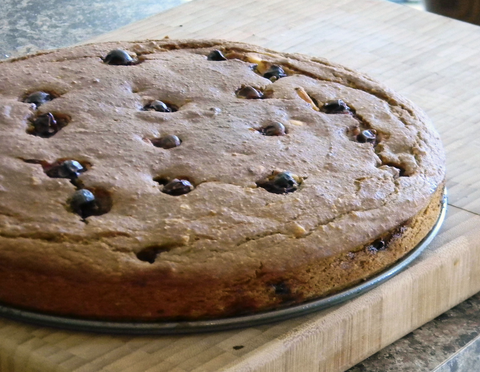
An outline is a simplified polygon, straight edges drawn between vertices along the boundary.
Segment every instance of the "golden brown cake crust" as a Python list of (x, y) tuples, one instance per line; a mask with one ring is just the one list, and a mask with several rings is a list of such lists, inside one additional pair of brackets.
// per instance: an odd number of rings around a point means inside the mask
[[(114, 319), (157, 319), (218, 317), (260, 310), (325, 295), (347, 287), (391, 264), (418, 243), (434, 224), (438, 215), (445, 175), (443, 150), (437, 133), (420, 110), (384, 86), (363, 75), (324, 60), (270, 51), (256, 46), (224, 41), (165, 40), (85, 45), (0, 63), (0, 281), (0, 302), (58, 314)], [(108, 212), (82, 219), (70, 206), (72, 196), (79, 187), (108, 195)], [(296, 191), (283, 194), (272, 193), (258, 185), (274, 171), (291, 171), (300, 183)], [(74, 185), (68, 178), (50, 178), (45, 169), (60, 159), (75, 159), (86, 167)], [(36, 118), (49, 112), (69, 124), (47, 138), (35, 134), (31, 127)], [(163, 180), (188, 179), (195, 189), (177, 197), (164, 193)], [(135, 62), (121, 67), (104, 63), (103, 58), (113, 49), (127, 50)], [(340, 99), (344, 100), (351, 110), (337, 115), (321, 111), (326, 102)], [(36, 91), (50, 92), (54, 98), (38, 107), (24, 101), (28, 94)], [(264, 93), (264, 99), (244, 99), (235, 95), (242, 86), (251, 86)], [(171, 134), (178, 136), (182, 144), (166, 149), (152, 145), (153, 141)], [(288, 76), (272, 81), (260, 75), (273, 64), (282, 66)], [(154, 100), (164, 100), (179, 110), (168, 113), (144, 109)], [(281, 136), (267, 136), (261, 129), (276, 121), (285, 125), (287, 133)], [(375, 143), (359, 143), (358, 133), (368, 129), (376, 132)], [(229, 59), (212, 62), (206, 56), (217, 48)]]

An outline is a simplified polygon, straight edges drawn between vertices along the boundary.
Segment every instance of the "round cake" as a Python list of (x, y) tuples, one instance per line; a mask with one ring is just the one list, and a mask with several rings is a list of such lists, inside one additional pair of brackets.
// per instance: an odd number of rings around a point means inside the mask
[(164, 39), (160, 41), (101, 43), (46, 52), (0, 62), (0, 304), (56, 315), (112, 320), (185, 320), (220, 318), (266, 311), (331, 295), (355, 285), (390, 266), (415, 247), (435, 225), (441, 208), (445, 176), (444, 152), (438, 135), (423, 113), (408, 100), (362, 74), (324, 60), (297, 54), (285, 54), (238, 42)]

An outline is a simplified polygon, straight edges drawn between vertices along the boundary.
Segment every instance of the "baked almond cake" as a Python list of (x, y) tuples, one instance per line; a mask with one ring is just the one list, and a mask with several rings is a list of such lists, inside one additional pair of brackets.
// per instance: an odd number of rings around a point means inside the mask
[(445, 177), (444, 154), (439, 137), (423, 113), (406, 99), (364, 75), (322, 59), (296, 54), (285, 54), (242, 43), (222, 41), (168, 40), (95, 44), (42, 53), (0, 62), (0, 304), (44, 313), (85, 318), (116, 320), (171, 320), (220, 318), (269, 310), (331, 295), (357, 284), (395, 263), (420, 242), (436, 223), (441, 207)]

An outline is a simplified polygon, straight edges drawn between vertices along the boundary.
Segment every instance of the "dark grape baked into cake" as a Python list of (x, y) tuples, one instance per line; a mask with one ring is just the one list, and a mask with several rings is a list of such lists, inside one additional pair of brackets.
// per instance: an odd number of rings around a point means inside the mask
[(415, 247), (436, 223), (441, 207), (445, 177), (444, 154), (439, 136), (420, 109), (386, 87), (364, 75), (322, 59), (296, 54), (285, 54), (242, 43), (222, 41), (168, 40), (93, 44), (37, 54), (0, 62), (0, 304), (57, 315), (113, 320), (168, 320), (217, 318), (260, 312), (327, 296), (354, 285), (387, 268)]

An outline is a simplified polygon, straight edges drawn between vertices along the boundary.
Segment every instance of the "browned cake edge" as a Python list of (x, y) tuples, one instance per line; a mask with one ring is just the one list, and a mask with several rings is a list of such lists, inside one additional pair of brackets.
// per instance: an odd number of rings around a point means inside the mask
[(119, 276), (99, 273), (79, 279), (78, 275), (67, 276), (63, 271), (43, 273), (32, 267), (24, 267), (18, 262), (0, 266), (0, 296), (5, 303), (27, 309), (60, 315), (113, 320), (173, 320), (211, 318), (247, 314), (299, 303), (316, 298), (320, 298), (352, 286), (384, 270), (418, 245), (436, 223), (442, 207), (443, 189), (441, 185), (432, 196), (431, 202), (414, 217), (377, 239), (352, 251), (325, 259), (315, 260), (307, 264), (285, 270), (258, 270), (246, 276), (232, 272), (226, 277), (217, 277), (193, 270), (176, 276), (174, 271), (162, 270)]

